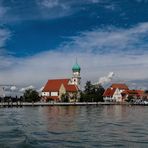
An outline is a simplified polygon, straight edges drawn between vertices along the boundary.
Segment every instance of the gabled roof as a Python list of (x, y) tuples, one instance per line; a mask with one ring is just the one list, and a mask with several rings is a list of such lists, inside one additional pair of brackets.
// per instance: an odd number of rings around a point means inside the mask
[(143, 95), (144, 94), (144, 90), (136, 90), (139, 95)]
[(70, 92), (74, 92), (78, 91), (78, 89), (77, 85), (67, 85), (66, 88), (67, 91)]
[(125, 90), (129, 90), (128, 86), (125, 84), (119, 83), (115, 83), (113, 84), (109, 87), (116, 88)]
[(78, 87), (75, 85), (70, 85), (68, 84), (70, 79), (51, 79), (50, 81), (49, 79), (45, 86), (43, 90), (43, 92), (55, 92), (59, 91), (60, 88), (62, 84), (63, 84), (66, 90), (66, 91), (70, 92), (74, 92), (78, 91)]
[(53, 91), (51, 92), (58, 91), (63, 83), (63, 85), (67, 85), (67, 84), (69, 81), (69, 79), (51, 79), (50, 81), (49, 79), (45, 86), (43, 90), (43, 92), (46, 92)]
[(115, 92), (116, 88), (107, 88), (104, 93), (103, 96), (106, 97), (112, 97)]
[(122, 95), (127, 95), (138, 96), (142, 96), (144, 93), (144, 91), (142, 90), (126, 90), (122, 92)]

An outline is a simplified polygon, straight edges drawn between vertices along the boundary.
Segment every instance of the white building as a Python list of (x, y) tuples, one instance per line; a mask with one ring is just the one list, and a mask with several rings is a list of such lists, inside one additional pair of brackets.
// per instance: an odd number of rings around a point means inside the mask
[(80, 88), (81, 80), (80, 73), (81, 69), (79, 65), (78, 66), (77, 62), (73, 65), (72, 69), (73, 75), (71, 79), (70, 83), (76, 85)]
[(122, 102), (123, 101), (122, 92), (126, 90), (129, 90), (127, 86), (128, 85), (122, 84), (113, 84), (108, 88), (106, 89), (103, 95), (103, 97), (104, 101), (115, 102)]
[[(54, 79), (48, 80), (44, 87), (42, 91), (42, 97), (45, 102), (48, 99), (50, 99), (54, 101), (60, 101), (62, 95), (67, 93), (71, 98), (75, 98), (73, 97), (76, 96), (77, 96), (80, 88), (80, 79), (81, 81), (80, 72), (81, 68), (80, 67), (77, 63), (77, 61), (72, 68), (73, 75), (71, 79)], [(69, 100), (71, 101), (73, 99)]]

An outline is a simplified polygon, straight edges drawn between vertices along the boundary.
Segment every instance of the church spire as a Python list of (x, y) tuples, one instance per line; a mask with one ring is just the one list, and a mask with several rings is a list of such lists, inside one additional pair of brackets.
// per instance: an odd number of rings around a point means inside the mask
[(72, 70), (74, 72), (80, 72), (81, 69), (77, 62), (77, 57), (76, 59), (76, 63), (73, 65)]
[(78, 86), (79, 88), (80, 84), (80, 79), (81, 81), (80, 73), (81, 69), (77, 62), (77, 58), (76, 57), (76, 62), (73, 66), (72, 68), (73, 76), (71, 80), (72, 80), (72, 84), (74, 84)]

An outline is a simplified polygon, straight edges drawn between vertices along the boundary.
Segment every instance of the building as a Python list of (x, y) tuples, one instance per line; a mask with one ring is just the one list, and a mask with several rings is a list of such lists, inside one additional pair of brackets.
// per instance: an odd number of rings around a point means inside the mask
[(128, 86), (126, 84), (118, 83), (114, 83), (109, 87), (114, 88), (118, 88), (120, 91), (129, 90)]
[(69, 101), (72, 102), (72, 101), (76, 101), (76, 98), (78, 98), (80, 88), (81, 80), (80, 73), (81, 69), (77, 62), (73, 65), (72, 70), (73, 74), (71, 79), (52, 79), (48, 80), (44, 87), (42, 91), (42, 100), (47, 101), (47, 100), (60, 101), (62, 100), (62, 97), (64, 94), (68, 95)]
[(122, 92), (122, 95), (124, 100), (128, 100), (129, 97), (135, 99), (141, 99), (145, 98), (145, 95), (144, 90), (126, 90)]
[(77, 62), (73, 65), (72, 69), (73, 75), (71, 79), (71, 84), (77, 85), (80, 89), (81, 80), (80, 73), (81, 69), (79, 65), (78, 66)]
[(105, 101), (114, 102), (123, 102), (124, 101), (122, 96), (122, 92), (130, 89), (128, 87), (126, 84), (118, 83), (114, 83), (116, 84), (112, 84), (109, 88), (106, 89), (103, 95), (104, 102)]

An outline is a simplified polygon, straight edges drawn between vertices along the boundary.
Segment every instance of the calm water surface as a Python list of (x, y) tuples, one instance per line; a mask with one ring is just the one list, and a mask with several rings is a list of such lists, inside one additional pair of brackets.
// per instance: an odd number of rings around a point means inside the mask
[(61, 107), (53, 106), (47, 107), (34, 107), (12, 108), (0, 108), (0, 148), (10, 147), (27, 148), (31, 147), (40, 148), (51, 148), (74, 147), (78, 148), (109, 147), (148, 147), (148, 107), (144, 106), (134, 106), (130, 107), (128, 106), (59, 106)]

